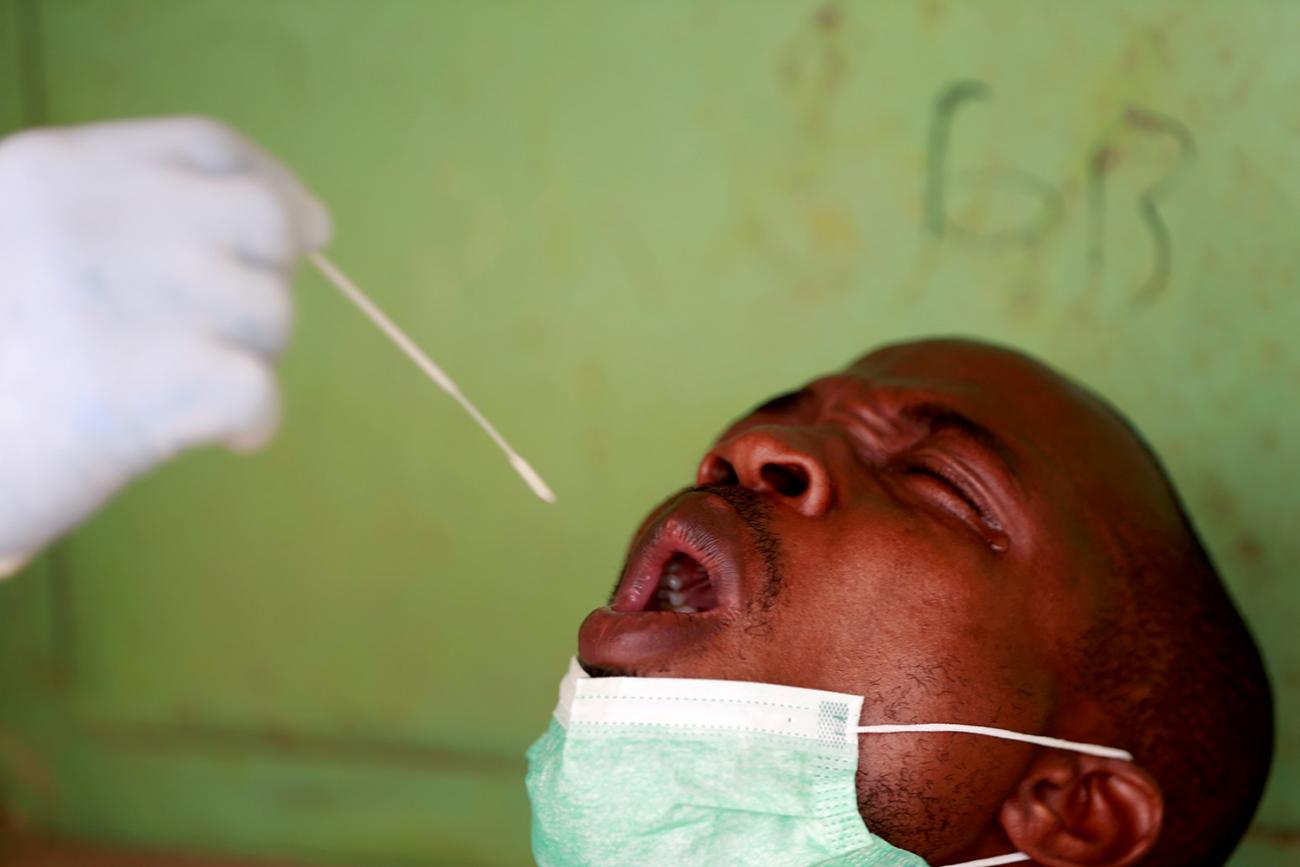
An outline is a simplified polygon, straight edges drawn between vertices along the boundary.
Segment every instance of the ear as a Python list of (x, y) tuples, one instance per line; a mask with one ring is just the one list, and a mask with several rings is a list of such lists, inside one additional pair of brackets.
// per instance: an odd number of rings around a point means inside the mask
[(1137, 764), (1121, 760), (1050, 751), (1038, 757), (1030, 767), (1015, 794), (1003, 804), (1000, 814), (1001, 824), (1013, 845), (1044, 867), (1124, 867), (1136, 864), (1151, 850), (1159, 834), (1163, 816), (1163, 796), (1156, 781)]

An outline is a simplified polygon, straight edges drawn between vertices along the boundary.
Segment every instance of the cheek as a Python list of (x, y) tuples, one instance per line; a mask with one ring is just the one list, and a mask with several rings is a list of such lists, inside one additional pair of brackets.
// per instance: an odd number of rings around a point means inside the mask
[(864, 695), (864, 714), (868, 722), (956, 722), (1036, 729), (1050, 697), (1050, 672), (1028, 626), (1028, 595), (1013, 563), (978, 543), (909, 513), (880, 515), (851, 515), (838, 522), (822, 520), (816, 534), (784, 532), (782, 556), (783, 585), (764, 625), (764, 667), (780, 682)]

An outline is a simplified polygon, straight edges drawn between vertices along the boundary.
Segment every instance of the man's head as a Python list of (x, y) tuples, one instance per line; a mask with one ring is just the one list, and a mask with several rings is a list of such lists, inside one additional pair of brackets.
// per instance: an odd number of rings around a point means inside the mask
[(728, 429), (701, 461), (695, 486), (654, 509), (634, 538), (628, 563), (610, 606), (591, 613), (580, 631), (579, 658), (592, 673), (742, 679), (864, 695), (863, 723), (970, 723), (1121, 747), (1135, 753), (1134, 764), (955, 734), (863, 736), (859, 764), (859, 802), (869, 829), (937, 864), (1024, 849), (1045, 865), (1219, 864), (1245, 827), (1266, 777), (1272, 742), (1271, 698), (1258, 654), (1155, 457), (1121, 417), (1090, 393), (1019, 353), (966, 341), (936, 340), (885, 347), (838, 373), (768, 402)]

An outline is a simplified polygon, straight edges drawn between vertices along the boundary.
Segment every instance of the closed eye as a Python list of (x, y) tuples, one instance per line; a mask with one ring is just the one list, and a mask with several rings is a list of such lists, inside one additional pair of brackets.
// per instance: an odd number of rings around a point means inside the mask
[(915, 480), (946, 509), (972, 526), (982, 534), (984, 529), (999, 529), (999, 525), (983, 502), (965, 485), (960, 482), (950, 473), (929, 463), (911, 462), (903, 467), (904, 475)]

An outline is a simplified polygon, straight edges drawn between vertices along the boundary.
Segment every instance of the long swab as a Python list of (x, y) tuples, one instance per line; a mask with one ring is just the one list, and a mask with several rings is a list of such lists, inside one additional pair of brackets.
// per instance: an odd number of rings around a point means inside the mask
[(550, 504), (556, 501), (555, 495), (534, 469), (516, 452), (494, 427), (464, 395), (450, 377), (417, 346), (405, 333), (330, 260), (319, 252), (309, 252), (306, 257), (320, 272), (333, 285), (367, 317), (435, 383), (455, 399), (506, 455), (511, 466), (538, 497)]

